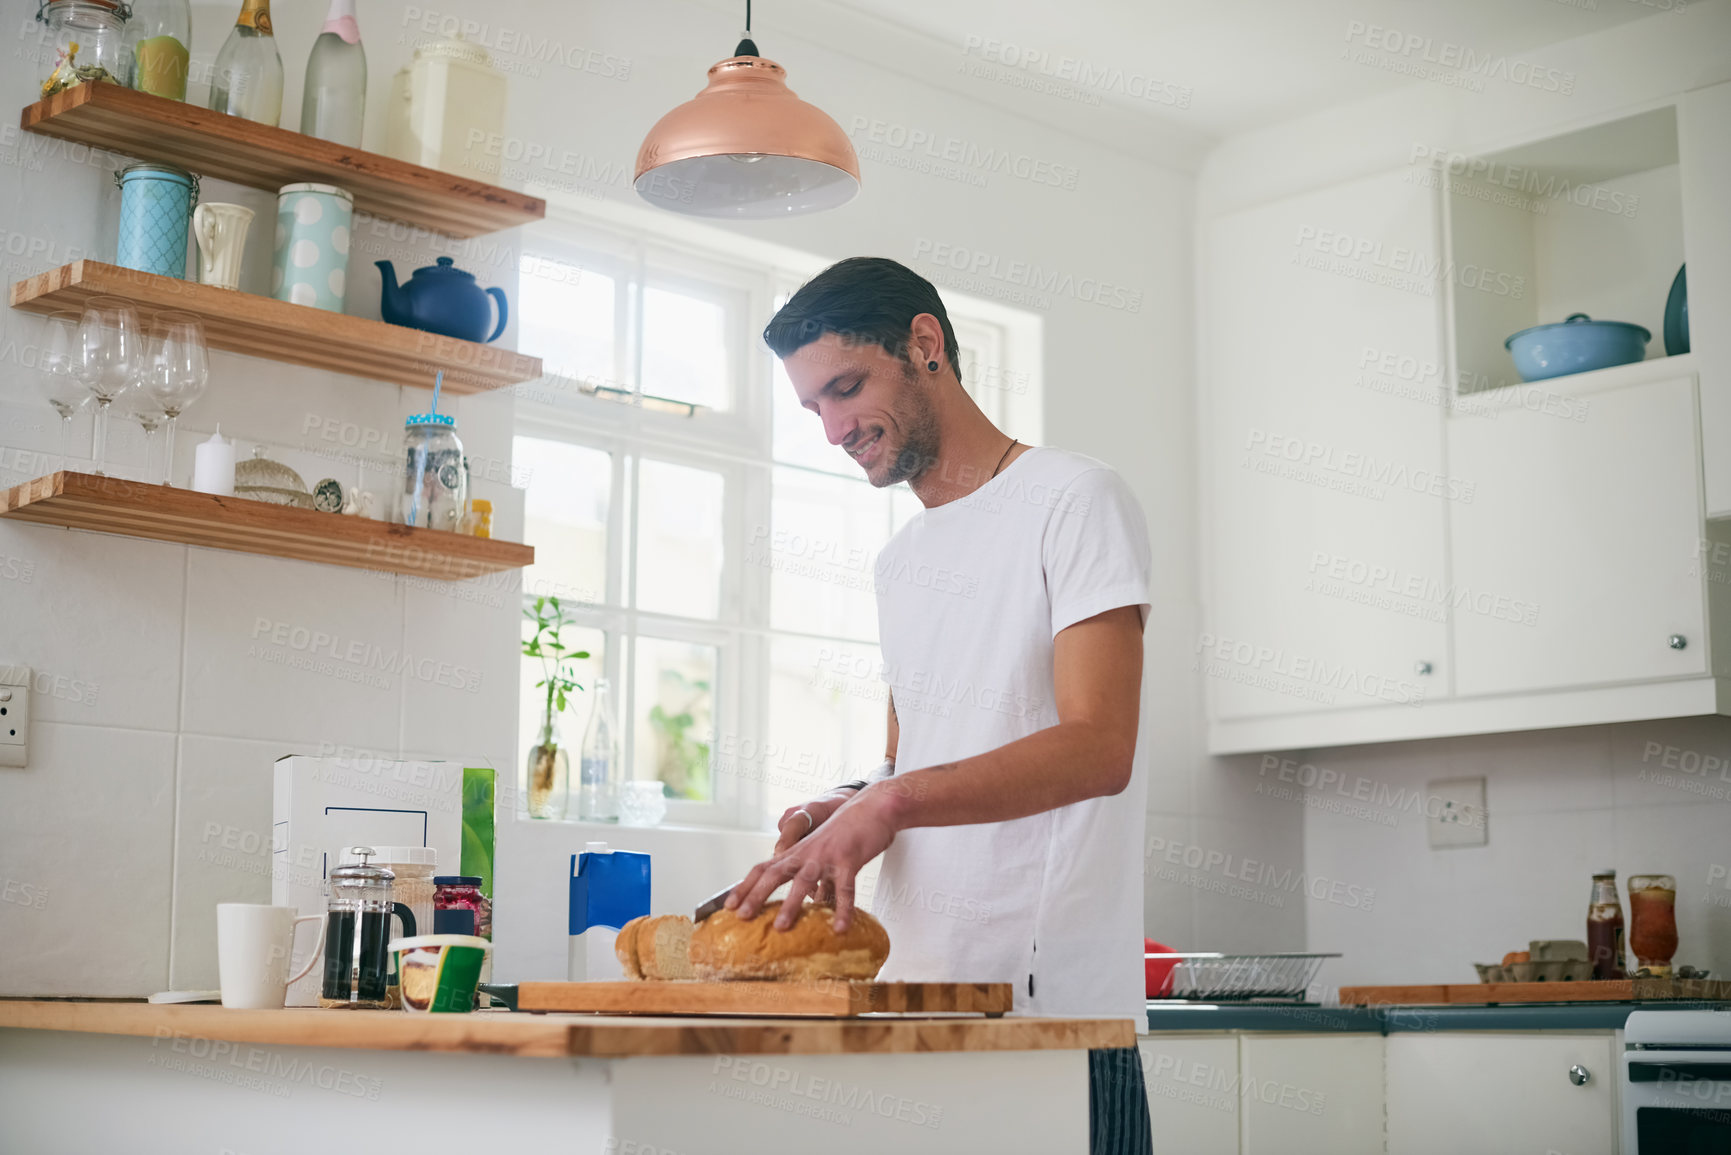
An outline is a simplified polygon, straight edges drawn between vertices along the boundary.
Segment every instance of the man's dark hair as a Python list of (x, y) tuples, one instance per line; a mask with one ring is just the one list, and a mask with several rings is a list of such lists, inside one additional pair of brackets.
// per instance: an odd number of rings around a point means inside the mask
[(959, 381), (961, 373), (955, 335), (943, 304), (933, 284), (902, 264), (884, 257), (855, 257), (835, 263), (802, 286), (773, 317), (764, 331), (764, 341), (775, 354), (784, 358), (830, 332), (851, 344), (875, 343), (899, 359), (906, 360), (912, 320), (923, 312), (938, 319), (946, 343), (946, 358)]

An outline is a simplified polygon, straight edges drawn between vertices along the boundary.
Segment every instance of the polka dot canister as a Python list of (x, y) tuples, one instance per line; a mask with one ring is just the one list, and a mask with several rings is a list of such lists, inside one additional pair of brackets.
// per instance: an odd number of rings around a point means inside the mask
[(279, 300), (339, 312), (344, 310), (353, 207), (351, 194), (335, 186), (312, 183), (295, 183), (279, 189), (271, 292)]

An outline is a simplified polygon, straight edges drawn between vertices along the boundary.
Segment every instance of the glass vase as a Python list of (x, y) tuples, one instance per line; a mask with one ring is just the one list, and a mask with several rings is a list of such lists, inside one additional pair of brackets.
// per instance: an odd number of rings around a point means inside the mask
[(568, 810), (569, 757), (557, 718), (543, 719), (537, 743), (528, 752), (527, 765), (528, 814), (531, 818), (561, 820), (565, 818)]

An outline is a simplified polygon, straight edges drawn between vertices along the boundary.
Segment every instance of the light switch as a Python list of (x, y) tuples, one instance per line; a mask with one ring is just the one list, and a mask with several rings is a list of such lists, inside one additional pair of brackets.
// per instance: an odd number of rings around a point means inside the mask
[(1427, 784), (1426, 810), (1429, 845), (1432, 849), (1486, 845), (1488, 841), (1488, 816), (1486, 802), (1486, 779), (1482, 777), (1432, 781)]
[(28, 667), (0, 664), (0, 767), (23, 767), (27, 765), (27, 748), (31, 671)]

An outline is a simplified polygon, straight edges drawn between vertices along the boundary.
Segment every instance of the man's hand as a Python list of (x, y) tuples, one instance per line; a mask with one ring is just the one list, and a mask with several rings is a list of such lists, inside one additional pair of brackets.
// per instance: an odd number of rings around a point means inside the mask
[(773, 851), (773, 856), (778, 856), (813, 832), (826, 821), (842, 806), (851, 799), (856, 792), (850, 789), (838, 789), (796, 807), (789, 807), (778, 822), (779, 837)]
[[(802, 839), (793, 838), (785, 849), (778, 843), (776, 857), (754, 867), (728, 897), (726, 905), (742, 918), (751, 919), (779, 886), (792, 880), (774, 925), (778, 931), (790, 928), (807, 896), (817, 892), (825, 898), (832, 889), (836, 912), (834, 928), (843, 933), (851, 923), (857, 872), (891, 845), (897, 830), (886, 781), (866, 788), (828, 812), (820, 828)], [(805, 824), (796, 814), (791, 825), (796, 828)], [(784, 815), (784, 840), (789, 839)]]

